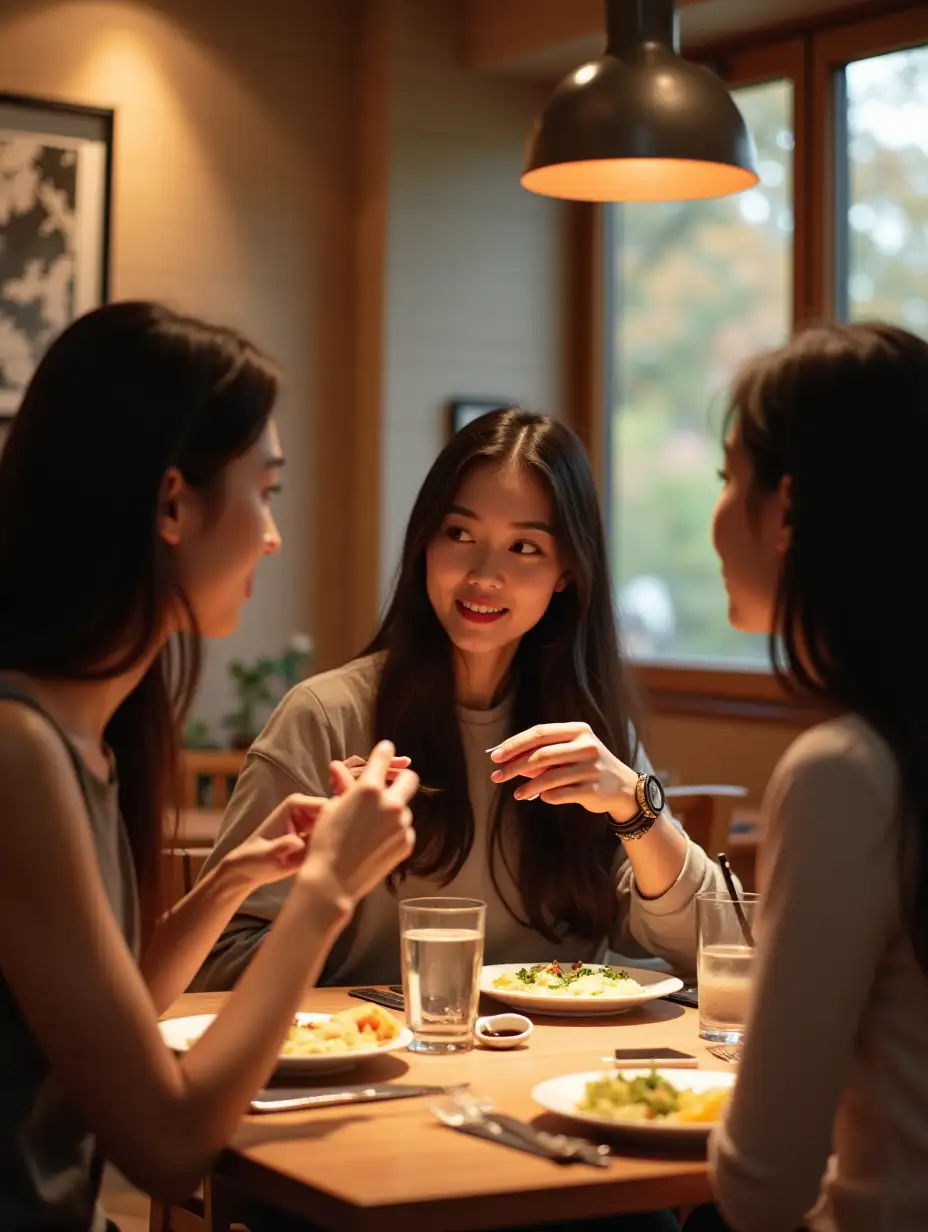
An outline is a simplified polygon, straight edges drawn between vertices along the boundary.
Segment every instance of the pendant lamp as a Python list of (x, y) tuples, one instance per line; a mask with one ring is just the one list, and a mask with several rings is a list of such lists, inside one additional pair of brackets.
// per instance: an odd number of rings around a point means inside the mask
[(758, 182), (755, 146), (740, 111), (720, 78), (707, 68), (681, 58), (675, 0), (605, 0), (607, 39), (605, 55), (573, 71), (559, 83), (537, 120), (528, 144), (521, 182), (527, 190), (550, 197), (590, 202), (681, 201), (724, 196), (745, 190)]

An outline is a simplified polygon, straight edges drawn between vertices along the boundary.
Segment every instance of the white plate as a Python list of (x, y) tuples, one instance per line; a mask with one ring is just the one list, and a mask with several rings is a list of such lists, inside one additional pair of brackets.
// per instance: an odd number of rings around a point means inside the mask
[[(413, 1038), (412, 1031), (403, 1026), (397, 1038), (382, 1045), (333, 1054), (297, 1055), (281, 1055), (278, 1059), (277, 1072), (283, 1074), (315, 1076), (350, 1070), (366, 1059), (406, 1048)], [(199, 1037), (213, 1021), (215, 1015), (203, 1014), (170, 1019), (159, 1022), (159, 1028), (166, 1044), (175, 1052), (187, 1051), (191, 1041)], [(327, 1021), (333, 1015), (301, 1012), (294, 1016), (301, 1025)]]
[[(631, 979), (642, 985), (642, 989), (617, 996), (568, 996), (498, 989), (493, 986), (493, 980), (506, 973), (516, 973), (522, 968), (537, 965), (536, 963), (512, 963), (482, 967), (479, 991), (523, 1012), (549, 1016), (576, 1016), (587, 1017), (614, 1016), (627, 1012), (636, 1006), (646, 1003), (680, 990), (684, 985), (679, 978), (650, 970), (621, 964), (610, 964), (614, 970), (627, 972)], [(602, 968), (603, 964), (585, 964), (595, 971)]]
[[(689, 1123), (669, 1123), (659, 1120), (631, 1122), (620, 1121), (578, 1110), (578, 1105), (585, 1095), (588, 1082), (615, 1075), (623, 1070), (600, 1071), (567, 1075), (542, 1082), (531, 1091), (532, 1098), (546, 1110), (604, 1132), (643, 1142), (688, 1143), (693, 1144), (706, 1140), (715, 1122)], [(730, 1071), (665, 1069), (657, 1068), (657, 1073), (677, 1088), (701, 1091), (720, 1086), (733, 1087), (736, 1075)], [(643, 1073), (629, 1070), (624, 1073)]]

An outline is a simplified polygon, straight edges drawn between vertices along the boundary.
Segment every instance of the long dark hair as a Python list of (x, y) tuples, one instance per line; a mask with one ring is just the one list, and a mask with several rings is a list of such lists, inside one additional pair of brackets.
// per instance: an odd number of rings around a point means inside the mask
[(189, 483), (221, 504), (223, 469), (259, 439), (275, 403), (279, 382), (269, 362), (239, 332), (211, 326), (147, 301), (106, 305), (78, 319), (53, 342), (35, 371), (0, 457), (0, 668), (47, 679), (98, 680), (122, 675), (146, 659), (160, 640), (168, 611), (186, 608), (188, 634), (165, 647), (107, 725), (106, 738), (117, 759), (120, 807), (131, 842), (147, 930), (161, 907), (159, 868), (165, 810), (176, 798), (178, 732), (199, 682), (200, 649), (195, 620), (175, 575), (171, 552), (155, 531), (159, 496), (166, 469), (175, 465)]
[[(475, 824), (468, 798), (467, 771), (456, 712), (452, 646), (429, 602), (426, 586), (426, 552), (466, 476), (475, 466), (515, 463), (539, 480), (550, 498), (555, 536), (571, 579), (563, 591), (554, 594), (542, 619), (520, 641), (511, 669), (512, 733), (542, 722), (584, 721), (625, 763), (631, 762), (630, 695), (621, 663), (603, 526), (592, 471), (579, 438), (555, 419), (512, 408), (487, 413), (458, 432), (435, 460), (417, 497), (409, 522), (393, 596), (379, 631), (365, 653), (386, 650), (376, 701), (375, 731), (410, 757), (425, 786), (438, 790), (420, 793), (414, 805), (417, 845), (402, 871), (449, 881), (460, 871), (474, 843)], [(515, 819), (519, 868), (511, 869), (522, 904), (506, 904), (512, 915), (554, 940), (565, 932), (592, 939), (606, 935), (614, 918), (613, 869), (616, 845), (606, 826), (581, 807), (522, 801), (503, 809), (517, 784), (509, 783), (500, 790), (491, 830), (490, 869), (498, 891), (497, 860), (506, 858), (502, 830), (506, 815)]]
[(928, 974), (928, 682), (925, 651), (925, 621), (916, 595), (928, 569), (924, 470), (928, 453), (928, 342), (892, 325), (874, 323), (816, 327), (802, 332), (783, 347), (748, 364), (733, 387), (730, 418), (751, 463), (757, 491), (772, 492), (786, 475), (790, 478), (791, 542), (781, 569), (770, 649), (774, 669), (785, 683), (805, 696), (862, 716), (890, 744), (899, 765), (903, 793), (901, 859), (906, 920), (920, 967)]

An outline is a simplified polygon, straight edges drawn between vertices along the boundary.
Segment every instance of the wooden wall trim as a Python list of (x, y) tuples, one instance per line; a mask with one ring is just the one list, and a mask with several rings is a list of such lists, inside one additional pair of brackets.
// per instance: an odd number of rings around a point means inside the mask
[[(466, 67), (479, 71), (496, 69), (518, 59), (573, 40), (604, 32), (605, 22), (602, 0), (466, 0), (464, 62)], [(678, 8), (682, 9), (701, 0), (677, 0)]]
[(352, 489), (344, 502), (351, 507), (353, 555), (350, 597), (346, 595), (344, 633), (339, 662), (352, 656), (371, 634), (379, 605), (379, 552), (382, 491), (382, 445), (384, 393), (386, 277), (388, 230), (392, 50), (395, 16), (393, 0), (362, 0), (356, 20), (360, 44), (358, 92), (357, 222), (354, 275), (356, 314), (355, 377)]
[(651, 712), (659, 714), (696, 714), (720, 718), (783, 724), (804, 727), (825, 717), (825, 712), (806, 700), (790, 695), (769, 671), (651, 664), (638, 664), (633, 667), (633, 677)]
[[(498, 71), (556, 47), (604, 33), (605, 22), (602, 0), (466, 0), (462, 60), (465, 66), (476, 71)], [(694, 58), (714, 58), (735, 49), (761, 47), (767, 38), (782, 40), (810, 34), (819, 29), (849, 27), (873, 17), (877, 20), (891, 20), (900, 12), (925, 13), (925, 0), (835, 0), (832, 7), (799, 15), (776, 17), (776, 0), (740, 0), (744, 6), (764, 3), (772, 16), (763, 30), (753, 23), (750, 28), (739, 27), (726, 39), (689, 38), (684, 27), (682, 38), (685, 55)], [(712, 0), (677, 0), (678, 12), (693, 5), (705, 5)]]
[(604, 465), (606, 456), (603, 345), (605, 273), (601, 232), (604, 212), (597, 206), (589, 203), (565, 202), (565, 225), (566, 231), (563, 312), (565, 340), (564, 388), (562, 398), (566, 419), (587, 448), (593, 468), (601, 503), (606, 493)]

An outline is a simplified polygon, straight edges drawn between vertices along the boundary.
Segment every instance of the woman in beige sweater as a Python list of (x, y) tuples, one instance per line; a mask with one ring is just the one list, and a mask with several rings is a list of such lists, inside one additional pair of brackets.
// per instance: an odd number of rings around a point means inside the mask
[[(660, 807), (662, 794), (631, 724), (629, 693), (620, 660), (605, 539), (593, 478), (583, 447), (571, 431), (553, 419), (510, 409), (489, 413), (459, 432), (436, 459), (413, 506), (394, 595), (379, 633), (362, 658), (298, 685), (284, 700), (250, 751), (208, 868), (248, 836), (275, 803), (293, 791), (326, 793), (329, 761), (363, 753), (375, 737), (388, 736), (420, 776), (424, 788), (414, 804), (417, 847), (398, 875), (369, 895), (330, 958), (323, 979), (330, 984), (388, 983), (399, 979), (398, 900), (440, 892), (479, 898), (487, 903), (485, 961), (594, 960), (606, 951), (661, 956), (682, 969), (693, 968), (695, 945), (694, 902), (698, 891), (723, 889), (717, 868)], [(197, 979), (197, 989), (233, 986), (262, 942), (288, 891), (284, 882), (252, 895), (226, 930)], [(642, 810), (637, 791), (651, 792)]]
[[(793, 1232), (801, 1223), (815, 1232), (924, 1232), (928, 1224), (928, 660), (917, 590), (928, 569), (924, 466), (928, 451), (928, 343), (891, 326), (861, 324), (809, 330), (780, 350), (749, 365), (735, 385), (721, 499), (713, 528), (729, 596), (731, 622), (739, 629), (780, 635), (784, 678), (832, 717), (804, 733), (786, 753), (772, 776), (764, 806), (767, 829), (759, 869), (763, 906), (759, 929), (756, 984), (736, 1089), (726, 1120), (711, 1142), (711, 1160), (720, 1209), (737, 1232)], [(692, 1227), (719, 1227), (704, 1214)]]

